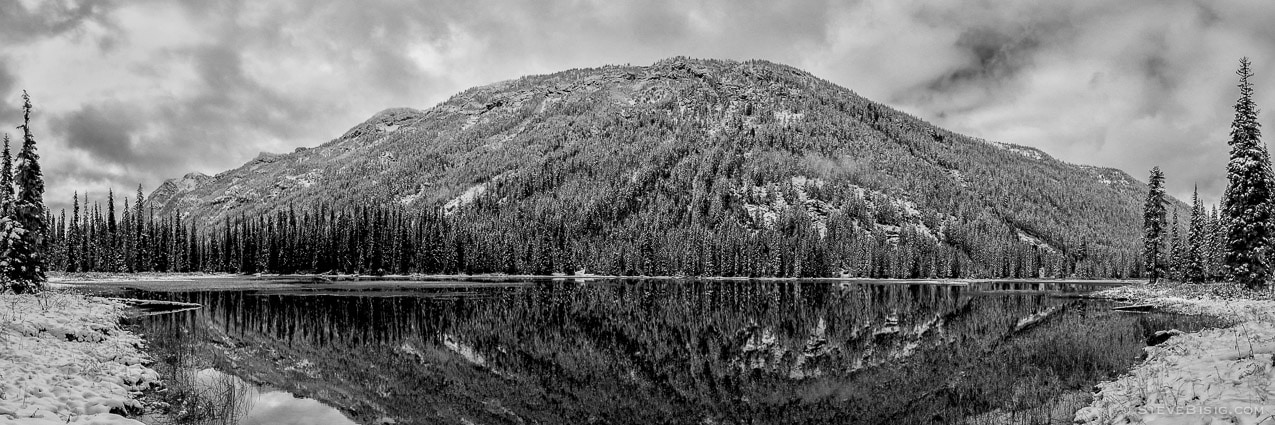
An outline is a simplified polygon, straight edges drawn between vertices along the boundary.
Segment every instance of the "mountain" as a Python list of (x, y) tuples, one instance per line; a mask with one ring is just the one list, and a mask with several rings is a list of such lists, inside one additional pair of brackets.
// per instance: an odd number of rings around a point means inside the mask
[(213, 225), (290, 210), (343, 209), (371, 205), (403, 211), (437, 211), (480, 237), (501, 239), (484, 246), (484, 255), (506, 255), (490, 245), (519, 250), (512, 240), (532, 244), (550, 240), (571, 259), (555, 269), (638, 273), (699, 274), (700, 266), (686, 266), (683, 251), (750, 252), (746, 258), (709, 258), (716, 267), (730, 262), (767, 261), (795, 270), (817, 263), (822, 275), (1137, 276), (1145, 184), (1118, 170), (1065, 163), (1031, 147), (982, 140), (948, 131), (795, 68), (764, 61), (701, 60), (678, 57), (643, 66), (608, 66), (525, 77), (469, 89), (430, 109), (386, 109), (326, 144), (285, 154), (264, 154), (240, 167), (209, 177), (197, 173), (166, 182), (148, 197), (160, 216), (180, 213), (186, 220)]

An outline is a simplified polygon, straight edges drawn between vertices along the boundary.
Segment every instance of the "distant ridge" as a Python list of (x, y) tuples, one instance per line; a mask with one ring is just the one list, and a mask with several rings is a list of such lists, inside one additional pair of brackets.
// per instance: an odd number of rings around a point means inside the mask
[(1034, 275), (1040, 267), (1089, 267), (1090, 275), (1116, 277), (1137, 274), (1142, 200), (1147, 186), (1119, 170), (1064, 163), (1035, 148), (966, 137), (875, 102), (793, 67), (762, 61), (703, 60), (677, 57), (646, 66), (608, 66), (532, 76), (469, 89), (430, 109), (392, 108), (378, 113), (339, 137), (317, 147), (261, 157), (213, 177), (193, 173), (164, 183), (148, 198), (161, 214), (181, 213), (205, 224), (291, 208), (342, 207), (368, 204), (412, 210), (438, 209), (497, 227), (511, 215), (561, 226), (583, 237), (600, 238), (697, 226), (707, 229), (756, 229), (780, 227), (797, 216), (824, 237), (832, 220), (842, 220), (864, 234), (891, 243), (927, 238), (949, 258), (980, 264), (1000, 264), (1003, 256), (1033, 257), (1028, 270), (1010, 271), (1009, 275)]

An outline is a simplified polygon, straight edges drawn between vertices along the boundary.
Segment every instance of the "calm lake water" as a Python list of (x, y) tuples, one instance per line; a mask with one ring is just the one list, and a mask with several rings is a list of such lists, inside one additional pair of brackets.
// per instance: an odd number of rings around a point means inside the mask
[(1176, 328), (1187, 331), (1222, 324), (1215, 318), (1113, 312), (1111, 302), (1074, 297), (1106, 285), (1036, 282), (979, 283), (968, 286), (892, 282), (710, 281), (606, 280), (585, 282), (548, 280), (498, 283), (409, 283), (272, 286), (266, 289), (159, 291), (127, 290), (124, 296), (198, 303), (201, 309), (135, 318), (132, 323), (150, 342), (151, 353), (190, 406), (182, 423), (278, 424), (419, 423), (484, 424), (1022, 423), (1069, 422), (1076, 409), (1088, 403), (1093, 384), (1118, 374), (1137, 362), (1154, 331)]

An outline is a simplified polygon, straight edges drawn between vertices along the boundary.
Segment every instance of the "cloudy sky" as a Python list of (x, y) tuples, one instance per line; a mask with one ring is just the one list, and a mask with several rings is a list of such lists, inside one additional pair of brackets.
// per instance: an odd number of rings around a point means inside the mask
[[(847, 1), (382, 1), (208, 1), (0, 0), (0, 121), (18, 125), (21, 89), (29, 90), (37, 107), (33, 127), (39, 140), (51, 208), (66, 207), (74, 190), (102, 199), (110, 186), (131, 196), (140, 182), (148, 192), (165, 179), (196, 171), (212, 174), (240, 165), (263, 151), (282, 152), (326, 142), (383, 108), (401, 106), (427, 108), (468, 87), (531, 74), (617, 63), (647, 64), (675, 55), (733, 59), (759, 58), (792, 65), (953, 130), (986, 139), (1034, 146), (1067, 161), (1121, 168), (1143, 181), (1153, 164), (1166, 169), (1172, 194), (1186, 198), (1197, 182), (1206, 201), (1215, 203), (1222, 190), (1237, 59), (1249, 55), (1255, 64), (1259, 105), (1275, 105), (1275, 1), (1083, 0), (1060, 2), (875, 0)], [(1271, 114), (1261, 118), (1274, 135)]]

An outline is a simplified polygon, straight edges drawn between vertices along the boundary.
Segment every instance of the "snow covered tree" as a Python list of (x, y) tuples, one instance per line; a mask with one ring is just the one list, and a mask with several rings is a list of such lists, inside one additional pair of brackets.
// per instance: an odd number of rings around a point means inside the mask
[(83, 240), (81, 220), (79, 196), (78, 191), (73, 194), (73, 210), (68, 227), (68, 238), (65, 243), (67, 247), (67, 266), (66, 271), (71, 272), (81, 271), (81, 267), (83, 252)]
[(1207, 217), (1199, 197), (1198, 186), (1194, 190), (1192, 200), (1192, 208), (1188, 231), (1186, 255), (1183, 274), (1184, 280), (1193, 283), (1202, 283), (1205, 279), (1205, 257), (1207, 250), (1206, 243), (1208, 238), (1206, 225)]
[(1167, 265), (1168, 272), (1167, 276), (1170, 280), (1181, 281), (1183, 276), (1185, 252), (1185, 245), (1180, 230), (1180, 224), (1178, 211), (1174, 209), (1170, 226), (1169, 245)]
[(10, 276), (14, 282), (24, 282), (33, 288), (41, 288), (45, 280), (45, 260), (43, 250), (48, 227), (43, 199), (44, 185), (36, 151), (36, 143), (30, 127), (30, 118), (32, 107), (29, 95), (23, 91), (23, 123), (20, 127), (23, 131), (24, 136), (22, 148), (17, 157), (15, 180), (17, 190), (13, 213), (17, 225), (24, 230), (12, 250), (14, 255), (18, 260), (12, 268)]
[(1151, 171), (1148, 196), (1144, 208), (1144, 245), (1143, 256), (1145, 273), (1150, 283), (1155, 283), (1165, 275), (1164, 253), (1166, 218), (1164, 182), (1164, 175), (1157, 165)]
[(0, 191), (0, 213), (4, 216), (8, 216), (12, 213), (14, 198), (12, 158), (10, 148), (10, 139), (7, 133), (3, 136), (3, 151), (0, 157)]
[(20, 294), (34, 292), (41, 290), (42, 282), (15, 279), (11, 277), (17, 274), (13, 271), (23, 267), (27, 257), (20, 254), (19, 249), (23, 243), (23, 236), (26, 232), (22, 229), (20, 224), (9, 217), (0, 217), (0, 291), (8, 289)]
[(135, 255), (135, 261), (132, 266), (132, 270), (137, 271), (148, 271), (151, 269), (150, 264), (151, 252), (150, 254), (149, 240), (145, 232), (149, 217), (144, 213), (145, 209), (145, 197), (143, 193), (142, 185), (139, 184), (137, 190), (133, 212), (134, 212), (134, 219), (133, 228), (128, 230), (131, 234), (136, 252)]
[(1253, 88), (1248, 79), (1253, 76), (1248, 58), (1241, 58), (1238, 72), (1240, 96), (1234, 107), (1235, 115), (1231, 128), (1230, 157), (1227, 170), (1228, 184), (1223, 201), (1223, 216), (1228, 225), (1226, 238), (1225, 265), (1227, 275), (1250, 288), (1265, 287), (1271, 274), (1270, 251), (1272, 240), (1272, 175), (1269, 155), (1265, 146), (1260, 140), (1260, 125), (1257, 120), (1257, 110), (1253, 98)]
[(1208, 228), (1209, 238), (1207, 256), (1207, 276), (1208, 280), (1216, 282), (1225, 280), (1224, 268), (1223, 264), (1225, 251), (1225, 238), (1226, 226), (1222, 218), (1216, 205), (1211, 210)]

